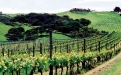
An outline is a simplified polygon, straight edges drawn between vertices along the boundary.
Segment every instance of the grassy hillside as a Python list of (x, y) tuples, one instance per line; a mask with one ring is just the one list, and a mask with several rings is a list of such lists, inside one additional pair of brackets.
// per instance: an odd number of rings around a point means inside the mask
[(102, 30), (112, 32), (112, 31), (116, 31), (121, 32), (121, 15), (120, 17), (117, 13), (113, 12), (88, 12), (74, 13), (70, 12), (66, 11), (68, 12), (58, 13), (59, 16), (67, 15), (72, 18), (75, 19), (85, 18), (91, 20), (92, 23), (91, 23), (90, 27), (97, 28), (95, 29)]
[(6, 40), (5, 36), (4, 36), (8, 31), (11, 27), (12, 26), (8, 26), (0, 22), (0, 41)]
[[(6, 25), (0, 22), (0, 41), (6, 41), (6, 37), (4, 36), (8, 31), (11, 27), (12, 29), (13, 27), (14, 26)], [(22, 27), (26, 30), (30, 29), (32, 28), (25, 25), (22, 25)]]
[[(63, 12), (56, 14), (60, 16), (67, 15), (72, 18), (75, 19), (85, 18), (91, 20), (91, 25), (89, 25), (89, 26), (99, 30), (101, 31), (102, 30), (112, 32), (112, 31), (121, 32), (121, 15), (120, 17), (117, 13), (113, 12), (86, 12), (74, 13), (67, 11), (68, 12)], [(4, 24), (0, 22), (0, 41), (6, 41), (6, 38), (4, 36), (8, 31), (11, 27), (12, 29), (12, 26), (9, 26)], [(61, 34), (54, 34), (53, 37), (55, 39), (61, 39), (62, 37), (65, 38), (70, 38), (66, 36)], [(22, 25), (25, 29), (26, 30), (30, 29), (32, 27), (25, 26), (27, 25)], [(17, 15), (15, 14), (11, 14), (13, 15), (9, 14), (4, 16), (9, 16), (11, 17)], [(120, 34), (119, 32), (118, 34)]]
[[(0, 22), (0, 41), (6, 41), (6, 37), (4, 36), (8, 31), (11, 27), (12, 28), (14, 27), (13, 26), (12, 26), (6, 25)], [(65, 39), (69, 39), (71, 38), (62, 34), (54, 33), (53, 34), (53, 39), (63, 39), (61, 38)], [(22, 27), (26, 30), (25, 31), (29, 29), (31, 29), (31, 27), (27, 26), (23, 24), (22, 23)], [(42, 37), (44, 38), (40, 38), (37, 40), (42, 39), (48, 39), (48, 37)], [(18, 26), (14, 26), (15, 27), (19, 27)]]

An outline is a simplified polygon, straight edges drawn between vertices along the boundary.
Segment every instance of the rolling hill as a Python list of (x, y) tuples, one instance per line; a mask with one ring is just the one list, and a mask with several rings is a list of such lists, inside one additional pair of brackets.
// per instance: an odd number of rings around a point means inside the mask
[[(121, 16), (115, 12), (108, 12), (110, 11), (102, 12), (97, 12), (93, 11), (89, 12), (82, 12), (74, 13), (67, 11), (66, 12), (62, 12), (57, 14), (59, 16), (67, 15), (72, 18), (75, 19), (85, 18), (90, 20), (91, 21), (91, 25), (89, 25), (89, 27), (93, 27), (94, 29), (98, 29), (99, 31), (103, 31), (102, 30), (110, 32), (110, 33), (114, 31), (118, 33), (118, 35), (120, 34), (121, 30)], [(0, 41), (6, 41), (6, 39), (4, 35), (7, 33), (10, 28), (12, 28), (12, 26), (6, 25), (0, 22)], [(55, 33), (53, 36), (55, 39), (59, 39), (57, 38), (61, 39), (61, 37), (69, 39), (70, 38), (64, 35), (58, 34)], [(22, 26), (26, 29), (24, 30), (30, 29), (32, 28), (24, 25)], [(10, 14), (6, 14), (7, 16), (11, 16), (11, 15), (12, 14), (8, 15)], [(13, 16), (15, 16), (15, 14), (12, 15)]]
[(95, 11), (90, 12), (86, 12), (74, 13), (68, 11), (66, 12), (58, 13), (59, 16), (67, 15), (72, 18), (75, 19), (85, 18), (91, 20), (91, 24), (90, 27), (92, 27), (101, 31), (102, 30), (110, 32), (114, 31), (119, 32), (121, 32), (121, 16), (118, 16), (120, 15), (115, 12), (108, 12), (110, 11), (104, 12), (93, 12)]

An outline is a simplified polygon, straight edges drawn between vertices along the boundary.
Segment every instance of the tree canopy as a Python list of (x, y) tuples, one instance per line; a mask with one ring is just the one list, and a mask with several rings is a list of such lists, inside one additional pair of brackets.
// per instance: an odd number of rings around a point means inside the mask
[(47, 32), (48, 32), (47, 30), (51, 28), (51, 29), (56, 31), (57, 32), (61, 32), (63, 34), (73, 38), (76, 36), (77, 36), (77, 32), (78, 34), (78, 36), (81, 37), (85, 37), (95, 34), (93, 33), (99, 34), (99, 32), (98, 31), (93, 29), (94, 28), (88, 28), (88, 25), (92, 24), (91, 23), (91, 21), (87, 19), (83, 18), (77, 19), (73, 19), (68, 16), (69, 15), (58, 16), (55, 14), (48, 14), (46, 13), (42, 14), (35, 13), (31, 13), (27, 14), (24, 14), (18, 15), (12, 18), (11, 19), (10, 21), (12, 22), (27, 23), (27, 25), (30, 25), (34, 28), (26, 31), (21, 27), (17, 28), (11, 28), (6, 35), (5, 35), (8, 40), (35, 40), (40, 37), (42, 36), (46, 36), (47, 35), (42, 35), (42, 33)]
[(114, 9), (115, 12), (120, 12), (121, 11), (120, 7), (117, 7), (117, 5)]
[(15, 41), (19, 40), (23, 40), (24, 36), (24, 33), (25, 31), (23, 27), (18, 27), (20, 28), (13, 28), (9, 29), (8, 33), (5, 35), (8, 41), (9, 40)]
[[(78, 31), (80, 27), (87, 26), (91, 23), (91, 21), (83, 18), (84, 19), (76, 20), (72, 19), (67, 15), (62, 16), (58, 16), (55, 14), (46, 14), (48, 13), (43, 14), (31, 13), (24, 15), (18, 15), (13, 18), (12, 21), (15, 22), (27, 23), (31, 25), (32, 26), (40, 26), (44, 28), (44, 29), (51, 28), (54, 30), (55, 30), (66, 33), (73, 31)], [(65, 27), (68, 31), (66, 32), (64, 31)]]

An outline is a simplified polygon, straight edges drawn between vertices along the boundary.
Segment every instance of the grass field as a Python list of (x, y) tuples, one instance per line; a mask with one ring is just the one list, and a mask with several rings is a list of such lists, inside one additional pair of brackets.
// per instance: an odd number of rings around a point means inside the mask
[[(52, 35), (53, 39), (71, 39), (71, 38), (62, 34), (57, 33), (53, 33)], [(38, 38), (37, 40), (45, 39), (45, 40), (49, 39), (48, 35), (47, 37)]]
[(108, 32), (116, 31), (121, 32), (121, 16), (118, 16), (120, 15), (114, 12), (92, 12), (84, 13), (86, 12), (78, 13), (74, 13), (70, 12), (66, 11), (68, 12), (58, 13), (59, 16), (67, 15), (72, 18), (75, 19), (85, 18), (91, 20), (91, 25), (89, 26), (99, 30), (110, 31)]

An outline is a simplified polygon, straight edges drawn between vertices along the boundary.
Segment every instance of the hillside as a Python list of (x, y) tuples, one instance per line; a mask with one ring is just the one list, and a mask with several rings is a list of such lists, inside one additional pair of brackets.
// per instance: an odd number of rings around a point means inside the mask
[(7, 32), (12, 26), (8, 26), (0, 22), (0, 40), (3, 41), (1, 40), (6, 40), (5, 36), (4, 36)]
[(91, 20), (91, 25), (89, 26), (99, 30), (109, 31), (110, 32), (114, 31), (118, 32), (116, 31), (121, 32), (121, 16), (118, 16), (120, 15), (114, 12), (87, 12), (73, 13), (68, 11), (66, 12), (58, 13), (59, 16), (67, 15), (72, 18), (75, 19), (85, 18)]
[[(0, 22), (0, 41), (6, 41), (6, 37), (4, 36), (8, 31), (10, 28), (17, 27), (15, 26), (5, 25), (5, 24)], [(22, 25), (22, 27), (26, 30), (30, 29), (32, 28), (25, 25)]]
[[(118, 16), (120, 15), (114, 12), (82, 12), (74, 13), (67, 11), (66, 12), (62, 12), (57, 14), (59, 16), (67, 15), (72, 18), (75, 19), (85, 18), (90, 20), (91, 21), (91, 25), (88, 26), (90, 27), (94, 27), (92, 28), (97, 29), (101, 31), (102, 30), (106, 31), (111, 32), (115, 31), (119, 33), (116, 34), (121, 34), (118, 32), (121, 32), (121, 16)], [(9, 29), (13, 27), (13, 26), (6, 25), (0, 22), (0, 41), (6, 41), (6, 39), (4, 35), (7, 33)], [(58, 34), (54, 33), (53, 38), (56, 39), (62, 39), (61, 37), (68, 39), (70, 38), (64, 35), (60, 34)], [(24, 25), (21, 26), (25, 28), (25, 30), (27, 30), (32, 28)], [(14, 16), (17, 14), (11, 14), (13, 15), (9, 14), (4, 15), (9, 17)]]
[[(6, 37), (4, 36), (8, 31), (10, 28), (16, 28), (18, 26), (14, 26), (6, 25), (5, 24), (0, 22), (0, 41), (6, 41)], [(62, 34), (58, 33), (53, 33), (53, 39), (62, 39), (63, 36), (63, 39), (71, 39), (71, 38)], [(25, 26), (27, 25), (22, 25), (22, 26), (25, 30), (25, 31), (32, 28), (33, 27)], [(42, 37), (44, 38), (40, 38), (37, 40), (42, 39), (48, 39), (48, 37)]]

